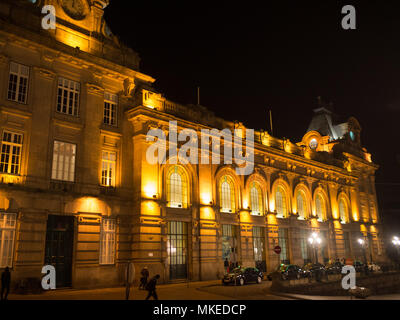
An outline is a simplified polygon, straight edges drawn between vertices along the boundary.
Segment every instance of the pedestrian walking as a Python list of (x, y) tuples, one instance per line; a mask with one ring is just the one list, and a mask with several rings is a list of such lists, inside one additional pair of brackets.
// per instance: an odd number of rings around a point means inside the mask
[[(9, 294), (11, 278), (11, 274), (9, 270), (9, 267), (6, 267), (1, 276), (1, 300), (7, 300), (8, 294)], [(5, 290), (5, 294), (4, 296), (4, 292)]]
[(155, 298), (154, 299), (154, 300), (158, 300), (158, 297), (156, 292), (156, 288), (157, 280), (161, 277), (159, 276), (161, 275), (157, 274), (148, 282), (145, 289), (148, 291), (148, 296), (147, 294), (146, 300), (147, 300), (151, 297)]
[(141, 276), (139, 289), (141, 289), (145, 290), (145, 286), (146, 287), (149, 276), (149, 272), (147, 267), (144, 267), (141, 271)]

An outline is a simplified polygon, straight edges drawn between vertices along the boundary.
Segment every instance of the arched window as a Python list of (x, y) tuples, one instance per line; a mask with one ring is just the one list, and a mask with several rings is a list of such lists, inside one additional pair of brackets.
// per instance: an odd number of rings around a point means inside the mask
[(187, 178), (183, 168), (179, 166), (174, 166), (169, 169), (167, 176), (167, 199), (169, 207), (182, 208), (187, 208)]
[(276, 190), (275, 196), (275, 200), (277, 216), (280, 217), (286, 217), (287, 213), (287, 204), (285, 190), (280, 186), (278, 186)]
[(297, 212), (300, 220), (301, 219), (305, 219), (307, 214), (307, 208), (306, 199), (304, 194), (302, 191), (298, 191), (297, 194), (296, 198), (297, 208)]
[(316, 215), (319, 221), (324, 221), (326, 218), (326, 207), (324, 199), (321, 195), (322, 194), (317, 194), (315, 201)]
[(346, 223), (347, 221), (348, 212), (347, 205), (344, 199), (342, 197), (339, 201), (339, 209), (340, 219), (342, 223)]
[(254, 182), (253, 182), (250, 189), (250, 198), (251, 214), (254, 215), (262, 215), (263, 209), (262, 191), (258, 183)]
[(223, 176), (220, 181), (219, 187), (220, 199), (221, 212), (228, 212), (230, 213), (235, 212), (235, 199), (234, 186), (232, 180), (229, 176)]

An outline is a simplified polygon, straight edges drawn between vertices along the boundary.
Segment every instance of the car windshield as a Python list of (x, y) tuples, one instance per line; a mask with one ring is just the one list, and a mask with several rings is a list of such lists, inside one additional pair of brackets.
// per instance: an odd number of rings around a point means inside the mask
[(235, 267), (232, 271), (232, 273), (238, 273), (243, 272), (246, 270), (244, 268), (238, 267), (236, 269)]

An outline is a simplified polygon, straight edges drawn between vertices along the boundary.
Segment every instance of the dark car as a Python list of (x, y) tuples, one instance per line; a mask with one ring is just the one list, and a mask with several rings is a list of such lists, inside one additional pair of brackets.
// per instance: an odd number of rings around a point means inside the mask
[[(305, 273), (303, 269), (297, 265), (289, 264), (291, 265), (283, 265), (283, 264), (279, 266), (275, 272), (279, 272), (282, 280), (286, 280), (297, 279), (303, 278)], [(271, 273), (266, 277), (271, 281), (272, 279), (272, 273)]]
[(313, 264), (309, 264), (304, 266), (303, 269), (304, 270), (307, 277), (312, 278), (316, 278), (317, 280), (326, 275), (326, 271), (325, 266), (319, 263), (315, 263)]
[(341, 274), (343, 266), (344, 266), (341, 262), (337, 261), (330, 264), (328, 264), (325, 266), (327, 275), (328, 274)]
[(359, 261), (354, 261), (353, 265), (357, 273), (358, 272), (365, 272), (365, 264)]
[(239, 285), (243, 285), (250, 282), (255, 282), (259, 284), (262, 282), (263, 277), (263, 273), (256, 268), (252, 267), (242, 268), (238, 267), (233, 270), (229, 273), (225, 274), (222, 280), (223, 285), (234, 284)]

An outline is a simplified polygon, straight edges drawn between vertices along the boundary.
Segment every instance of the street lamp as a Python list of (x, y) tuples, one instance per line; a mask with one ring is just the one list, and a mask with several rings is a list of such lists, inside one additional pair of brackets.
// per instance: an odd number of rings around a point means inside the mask
[(316, 263), (318, 263), (318, 247), (321, 243), (322, 241), (321, 239), (316, 232), (313, 232), (309, 238), (308, 239), (309, 242), (312, 247), (313, 247), (314, 251), (314, 252)]
[(357, 240), (360, 245), (361, 246), (363, 250), (364, 260), (365, 264), (367, 264), (366, 254), (365, 241), (364, 239), (360, 238)]

